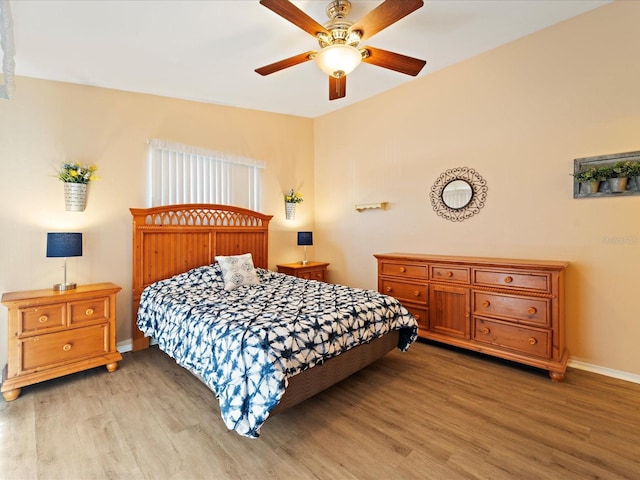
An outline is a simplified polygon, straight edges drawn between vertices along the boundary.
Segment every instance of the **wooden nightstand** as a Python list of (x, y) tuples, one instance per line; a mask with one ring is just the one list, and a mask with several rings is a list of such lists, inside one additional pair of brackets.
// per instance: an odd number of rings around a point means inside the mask
[(311, 261), (306, 264), (296, 263), (283, 264), (277, 265), (278, 272), (305, 279), (311, 280), (326, 281), (326, 270), (329, 264), (330, 263), (316, 262)]
[(5, 293), (2, 297), (2, 304), (8, 308), (8, 363), (4, 370), (1, 391), (6, 401), (13, 401), (20, 395), (21, 387), (103, 365), (111, 372), (115, 371), (122, 356), (116, 349), (116, 295), (122, 288), (112, 283), (99, 283), (80, 286), (73, 290), (57, 291), (50, 289)]

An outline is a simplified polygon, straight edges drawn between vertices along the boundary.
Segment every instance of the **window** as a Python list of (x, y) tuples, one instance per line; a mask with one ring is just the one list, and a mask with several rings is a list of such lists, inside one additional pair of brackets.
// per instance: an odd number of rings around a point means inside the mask
[(265, 167), (264, 162), (220, 152), (210, 151), (190, 146), (172, 143), (157, 139), (153, 139), (148, 142), (148, 206), (189, 203), (205, 203), (233, 205), (260, 211), (260, 171)]

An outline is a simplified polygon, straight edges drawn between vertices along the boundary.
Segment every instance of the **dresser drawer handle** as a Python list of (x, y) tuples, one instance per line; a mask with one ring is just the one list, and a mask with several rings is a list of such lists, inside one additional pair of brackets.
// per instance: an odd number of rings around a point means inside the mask
[(482, 333), (487, 334), (491, 333), (490, 332), (490, 329), (488, 327), (484, 327), (482, 330)]
[(404, 267), (400, 267), (399, 269), (400, 273), (404, 273), (406, 272), (406, 268)]
[(66, 344), (62, 347), (63, 351), (68, 352), (71, 350), (72, 346), (72, 345), (68, 343), (69, 344)]
[(91, 308), (87, 308), (85, 311), (85, 315), (90, 316), (94, 314), (94, 309)]
[(47, 322), (49, 318), (48, 317), (47, 315), (43, 315), (38, 318), (39, 323), (43, 323)]
[(449, 271), (448, 270), (445, 274), (446, 277), (451, 277), (453, 276), (453, 272)]
[(482, 306), (485, 307), (489, 307), (490, 305), (490, 301), (486, 300), (485, 300), (482, 302)]
[(387, 286), (385, 290), (385, 291), (389, 293), (393, 291), (392, 287)]
[(414, 291), (414, 295), (415, 297), (419, 297), (420, 296), (420, 292), (418, 291)]
[(513, 280), (514, 279), (510, 276), (506, 276), (508, 277), (505, 277), (504, 282), (507, 283), (511, 283)]
[(536, 338), (532, 337), (530, 337), (529, 340), (528, 340), (531, 345), (536, 345), (538, 342)]
[(537, 309), (534, 307), (529, 307), (528, 309), (528, 313), (533, 315), (533, 314), (537, 313)]

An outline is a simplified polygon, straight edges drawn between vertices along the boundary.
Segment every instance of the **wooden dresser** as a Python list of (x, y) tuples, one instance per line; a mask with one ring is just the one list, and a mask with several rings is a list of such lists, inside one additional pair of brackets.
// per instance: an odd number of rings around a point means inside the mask
[(122, 288), (112, 283), (100, 283), (80, 286), (73, 290), (59, 291), (48, 289), (6, 293), (2, 297), (2, 304), (8, 308), (8, 362), (3, 374), (2, 393), (6, 401), (15, 400), (20, 394), (21, 387), (105, 364), (109, 372), (115, 371), (122, 357), (116, 348), (116, 295)]
[(283, 264), (277, 265), (278, 272), (310, 280), (326, 281), (326, 270), (329, 264), (330, 263), (316, 262), (311, 261), (306, 264), (297, 263)]
[(396, 297), (414, 316), (418, 323), (420, 337), (476, 351), (547, 370), (552, 380), (563, 381), (569, 354), (565, 347), (564, 273), (568, 264), (564, 262), (471, 257), (441, 256), (421, 254), (390, 253), (375, 255), (378, 262), (378, 291)]

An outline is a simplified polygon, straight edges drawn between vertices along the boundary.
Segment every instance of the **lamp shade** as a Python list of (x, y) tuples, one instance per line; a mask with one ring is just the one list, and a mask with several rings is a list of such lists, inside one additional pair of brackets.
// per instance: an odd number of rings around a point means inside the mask
[(358, 49), (350, 45), (340, 44), (335, 44), (323, 48), (316, 54), (315, 61), (319, 68), (325, 73), (336, 78), (340, 78), (350, 73), (361, 63), (362, 55)]
[(47, 233), (47, 246), (46, 257), (67, 257), (82, 256), (82, 233)]
[(312, 232), (308, 231), (303, 231), (305, 232), (298, 232), (297, 241), (297, 245), (300, 246), (309, 246), (313, 245), (313, 237)]

